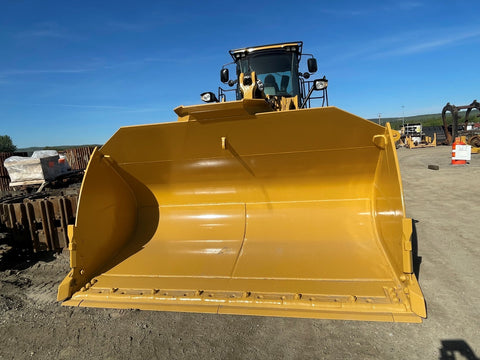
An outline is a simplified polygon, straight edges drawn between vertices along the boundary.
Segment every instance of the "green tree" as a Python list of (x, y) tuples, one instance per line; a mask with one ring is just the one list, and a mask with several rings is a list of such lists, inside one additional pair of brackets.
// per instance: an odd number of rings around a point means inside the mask
[(13, 143), (11, 138), (7, 135), (0, 135), (0, 152), (12, 152), (16, 151), (17, 148), (16, 147)]

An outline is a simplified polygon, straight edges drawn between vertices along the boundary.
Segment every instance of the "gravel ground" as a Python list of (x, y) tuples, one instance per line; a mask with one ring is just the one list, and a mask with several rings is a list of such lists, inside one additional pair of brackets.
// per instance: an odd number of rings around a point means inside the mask
[[(478, 214), (480, 210), (480, 155), (474, 155), (469, 165), (456, 167), (450, 165), (450, 147), (440, 147), (408, 150), (401, 148), (398, 152), (404, 186), (407, 216), (414, 219), (418, 245), (419, 281), (427, 301), (428, 317), (422, 324), (408, 324), (238, 316), (63, 307), (55, 300), (57, 286), (68, 271), (68, 254), (43, 254), (32, 256), (15, 253), (0, 236), (0, 359), (143, 359), (147, 358), (190, 359), (352, 359), (476, 359), (480, 354), (480, 306), (477, 298), (480, 291), (479, 273), (480, 263)], [(427, 165), (439, 165), (439, 170), (429, 170)]]

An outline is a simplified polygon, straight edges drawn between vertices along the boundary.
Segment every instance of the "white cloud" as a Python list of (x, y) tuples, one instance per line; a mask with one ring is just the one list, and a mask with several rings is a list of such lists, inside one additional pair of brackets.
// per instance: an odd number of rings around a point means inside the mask
[(79, 37), (70, 33), (67, 29), (53, 22), (44, 22), (32, 25), (32, 28), (20, 32), (16, 34), (16, 38), (41, 38), (66, 39), (71, 40), (78, 39)]
[(425, 6), (424, 5), (424, 4), (420, 2), (408, 1), (401, 1), (395, 3), (397, 7), (403, 10), (410, 10)]
[(106, 112), (123, 113), (141, 113), (156, 112), (171, 111), (170, 107), (163, 108), (157, 107), (137, 107), (123, 106), (111, 105), (99, 104), (101, 105), (93, 104), (77, 104), (39, 103), (2, 103), (4, 104), (30, 106), (35, 106), (51, 108), (54, 107), (73, 108), (81, 110), (86, 110)]
[(65, 107), (84, 108), (88, 109), (109, 110), (121, 110), (128, 109), (130, 108), (124, 106), (104, 105), (94, 105), (74, 104), (45, 104), (45, 106), (56, 106)]
[(340, 8), (336, 9), (332, 8), (328, 9), (321, 9), (320, 12), (330, 15), (341, 17), (361, 17), (374, 14), (379, 15), (383, 13), (405, 11), (410, 11), (424, 6), (424, 4), (420, 2), (416, 1), (396, 1), (389, 3), (384, 1), (381, 6), (376, 5), (369, 7), (364, 5), (363, 7), (359, 8)]
[(8, 70), (0, 71), (0, 78), (2, 77), (6, 77), (18, 75), (26, 75), (45, 74), (64, 73), (66, 74), (87, 72), (92, 70), (86, 69), (11, 69), (13, 70)]
[(106, 105), (72, 104), (51, 104), (46, 106), (55, 106), (77, 108), (91, 110), (107, 111), (111, 111), (125, 113), (143, 113), (164, 111), (165, 109), (154, 107), (132, 107), (124, 106)]
[(136, 22), (138, 23), (131, 22), (111, 21), (106, 22), (106, 26), (116, 31), (138, 32), (142, 32), (145, 31), (153, 29), (153, 25), (145, 22)]
[[(334, 57), (330, 58), (328, 62), (333, 64), (339, 61), (349, 61), (352, 59), (378, 59), (397, 56), (405, 56), (423, 53), (440, 49), (446, 49), (453, 46), (463, 41), (470, 41), (472, 44), (480, 42), (480, 29), (476, 28), (444, 28), (440, 29), (412, 30), (407, 32), (391, 34), (392, 35), (361, 42), (361, 46), (354, 44), (350, 46), (344, 46), (342, 52), (338, 52)], [(331, 54), (335, 54), (335, 50), (330, 50)]]
[[(371, 54), (374, 58), (401, 55), (408, 55), (417, 53), (421, 53), (437, 49), (438, 48), (445, 48), (446, 45), (451, 44), (465, 40), (474, 38), (477, 39), (480, 35), (480, 30), (463, 30), (465, 31), (452, 32), (447, 35), (445, 33), (437, 32), (433, 34), (416, 34), (415, 39), (419, 39), (414, 42), (411, 34), (406, 34), (404, 42), (408, 42), (408, 44), (402, 44), (392, 49), (387, 49)], [(397, 41), (398, 37), (396, 37)]]

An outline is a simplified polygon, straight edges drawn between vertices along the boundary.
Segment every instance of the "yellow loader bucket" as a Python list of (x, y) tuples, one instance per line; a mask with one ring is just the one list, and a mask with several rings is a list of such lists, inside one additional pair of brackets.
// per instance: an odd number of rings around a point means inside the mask
[(104, 146), (92, 155), (81, 189), (76, 224), (70, 232), (71, 271), (59, 287), (58, 299), (66, 305), (79, 306), (317, 318), (417, 322), (426, 316), (424, 299), (412, 269), (411, 242), (412, 220), (405, 218), (402, 189), (392, 130), (332, 107), (268, 113), (265, 101), (257, 99), (177, 108), (178, 122), (121, 128)]

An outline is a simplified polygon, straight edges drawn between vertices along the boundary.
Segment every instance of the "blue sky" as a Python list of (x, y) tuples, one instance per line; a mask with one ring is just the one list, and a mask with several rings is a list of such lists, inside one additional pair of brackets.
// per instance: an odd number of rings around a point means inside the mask
[(58, 1), (0, 0), (0, 135), (9, 134), (18, 147), (75, 144), (104, 143), (120, 126), (177, 120), (173, 110), (176, 106), (200, 103), (199, 94), (207, 90), (216, 91), (220, 84), (219, 71), (222, 65), (230, 61), (228, 49), (288, 41), (304, 41), (304, 53), (313, 53), (317, 58), (319, 70), (316, 75), (328, 77), (330, 104), (366, 118), (397, 117), (439, 112), (447, 102), (459, 105), (466, 104), (480, 97), (479, 65), (480, 21), (478, 17), (480, 1), (343, 1), (276, 1), (272, 2), (252, 1), (235, 2), (219, 1)]

